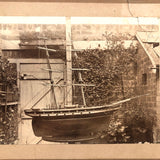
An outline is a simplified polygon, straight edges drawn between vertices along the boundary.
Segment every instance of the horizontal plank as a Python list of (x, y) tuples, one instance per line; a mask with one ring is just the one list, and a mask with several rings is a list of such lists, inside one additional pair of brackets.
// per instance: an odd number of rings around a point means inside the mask
[[(106, 41), (104, 40), (88, 40), (84, 41), (76, 40), (78, 41), (73, 40), (72, 43), (74, 49), (71, 50), (74, 51), (82, 51), (86, 49), (94, 49), (96, 48), (103, 49), (107, 48), (106, 43)], [(26, 44), (22, 44), (20, 45), (24, 47), (18, 48), (16, 46), (16, 45), (19, 46), (19, 41), (14, 41), (15, 44), (13, 45), (9, 45), (14, 43), (13, 42), (13, 40), (5, 40), (6, 45), (5, 46), (4, 49), (2, 46), (2, 50), (3, 49), (7, 50), (7, 45), (8, 47), (8, 49), (12, 50), (13, 49), (42, 49), (46, 50), (47, 49), (43, 47), (39, 47), (37, 48), (37, 45), (42, 45), (44, 46), (44, 42), (41, 44), (40, 44), (38, 40), (36, 40), (29, 42)], [(51, 46), (52, 44), (52, 46), (57, 45), (65, 46), (66, 44), (66, 41), (64, 40), (60, 42), (58, 41), (51, 40), (47, 40), (46, 43), (47, 46)], [(125, 40), (124, 42), (124, 46), (127, 48), (131, 43), (136, 44), (136, 40)], [(65, 48), (64, 46), (64, 48), (64, 49), (59, 49), (61, 50), (56, 49), (56, 50), (47, 48), (48, 51), (55, 51), (53, 52), (60, 51), (65, 51)]]
[[(35, 39), (28, 41), (28, 39), (22, 41), (26, 41), (27, 43), (22, 42), (24, 43), (20, 42), (22, 43), (19, 44), (22, 48), (26, 46), (31, 46), (44, 45), (44, 40), (41, 40)], [(46, 40), (45, 44), (51, 46), (49, 45), (56, 46), (59, 45), (57, 46), (65, 45), (65, 40), (61, 39), (57, 39), (53, 40), (47, 39), (49, 40)]]
[[(8, 59), (10, 63), (14, 63), (27, 64), (39, 64), (40, 63), (47, 64), (47, 63), (46, 59), (17, 59), (11, 58), (9, 59)], [(50, 63), (53, 64), (64, 64), (64, 61), (60, 59), (50, 59)]]
[(56, 116), (60, 117), (63, 116), (61, 117), (65, 116), (78, 115), (88, 115), (92, 114), (105, 113), (115, 111), (119, 109), (121, 107), (116, 107), (118, 108), (106, 109), (102, 110), (88, 111), (74, 112), (70, 113), (72, 112), (62, 113), (36, 113), (36, 115), (34, 111), (34, 113), (28, 113), (26, 114), (32, 117), (51, 117), (49, 116), (58, 117)]
[(56, 52), (56, 50), (47, 48), (41, 47), (36, 47), (39, 49), (46, 50), (54, 52)]
[(18, 102), (8, 102), (5, 104), (6, 103), (1, 103), (0, 105), (3, 106), (8, 105), (6, 106), (18, 105)]
[(81, 68), (73, 68), (70, 70), (77, 71), (89, 71), (89, 69)]

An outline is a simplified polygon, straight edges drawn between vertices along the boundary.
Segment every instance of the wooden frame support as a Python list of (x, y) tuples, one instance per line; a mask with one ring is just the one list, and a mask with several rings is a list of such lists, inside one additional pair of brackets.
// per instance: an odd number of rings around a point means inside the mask
[(67, 83), (66, 90), (66, 105), (72, 105), (72, 50), (71, 35), (71, 21), (70, 17), (66, 17), (66, 85)]

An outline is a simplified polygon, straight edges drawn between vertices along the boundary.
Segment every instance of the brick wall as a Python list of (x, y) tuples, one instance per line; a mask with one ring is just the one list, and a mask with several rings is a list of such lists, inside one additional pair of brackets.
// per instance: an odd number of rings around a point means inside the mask
[(153, 67), (151, 62), (149, 58), (145, 52), (142, 46), (139, 43), (139, 46), (137, 56), (137, 72), (136, 79), (137, 83), (136, 86), (136, 93), (140, 95), (149, 93), (149, 95), (145, 96), (142, 97), (138, 99), (139, 104), (142, 104), (146, 106), (147, 107), (151, 107), (155, 108), (156, 106), (156, 92), (157, 88), (156, 87), (157, 83), (157, 79), (155, 70), (151, 69), (151, 67)]
[[(137, 56), (137, 65), (136, 84), (136, 91), (137, 95), (149, 94), (150, 95), (143, 96), (137, 99), (138, 106), (139, 105), (145, 107), (147, 108), (145, 109), (149, 109), (148, 112), (148, 117), (151, 112), (153, 112), (155, 117), (155, 121), (152, 132), (153, 132), (153, 141), (154, 143), (158, 143), (160, 140), (160, 127), (159, 123), (160, 121), (159, 119), (160, 115), (158, 111), (160, 107), (160, 104), (158, 103), (159, 99), (160, 96), (158, 95), (157, 94), (158, 87), (160, 86), (160, 81), (158, 77), (156, 69), (151, 69), (152, 66), (153, 68), (151, 61), (143, 48), (140, 44), (139, 44)], [(150, 121), (153, 121), (153, 119), (150, 119)]]
[[(128, 106), (128, 112), (131, 111), (133, 115), (129, 115), (131, 116), (136, 115), (133, 120), (134, 121), (140, 124), (135, 124), (135, 126), (127, 123), (128, 127), (132, 127), (130, 129), (132, 133), (131, 134), (135, 141), (138, 142), (146, 141), (151, 142), (158, 142), (158, 138), (156, 137), (160, 137), (159, 132), (160, 134), (160, 125), (158, 126), (154, 124), (155, 120), (154, 117), (160, 117), (160, 112), (156, 114), (155, 113), (155, 112), (157, 108), (157, 100), (160, 98), (157, 98), (157, 89), (158, 83), (160, 87), (160, 85), (156, 71), (156, 69), (151, 69), (152, 65), (151, 61), (143, 48), (139, 42), (138, 45), (138, 49), (135, 58), (136, 63), (132, 63), (128, 66), (129, 70), (128, 74), (124, 74), (123, 77), (123, 83), (125, 99), (126, 98), (142, 95), (141, 96), (131, 101), (127, 104)], [(138, 131), (137, 128), (145, 128), (145, 132), (143, 133)], [(129, 117), (125, 117), (124, 118), (124, 122), (127, 122), (127, 118), (129, 119)], [(144, 95), (147, 94), (149, 95)]]
[[(50, 25), (40, 24), (0, 24), (0, 31), (2, 34), (2, 38), (4, 39), (19, 40), (21, 37), (21, 35), (25, 35), (26, 36), (31, 35), (29, 34), (30, 32), (33, 36), (33, 33), (35, 33), (37, 28), (40, 28), (40, 33), (43, 33), (45, 36), (54, 38), (59, 39), (65, 39), (65, 25), (61, 24)], [(37, 34), (38, 36), (38, 33)]]
[(156, 31), (158, 30), (158, 26), (150, 25), (141, 26), (137, 25), (120, 25), (96, 24), (75, 24), (73, 25), (72, 26), (72, 39), (75, 40), (105, 40), (105, 37), (102, 35), (106, 32), (111, 33), (109, 32), (116, 33), (128, 33), (132, 35), (135, 35), (137, 31), (147, 30), (151, 30)]
[[(72, 24), (72, 39), (75, 40), (105, 40), (105, 37), (102, 35), (106, 32), (121, 33), (128, 33), (132, 35), (135, 35), (136, 31), (141, 31), (145, 30), (156, 31), (158, 30), (158, 26), (154, 25), (145, 25), (141, 26), (137, 25), (120, 25), (102, 24)], [(19, 34), (25, 32), (35, 32), (38, 27), (40, 28), (41, 32), (48, 32), (49, 35), (53, 37), (65, 39), (65, 24), (0, 24), (0, 30), (3, 34), (2, 38), (19, 39)], [(10, 31), (10, 35), (9, 33)]]

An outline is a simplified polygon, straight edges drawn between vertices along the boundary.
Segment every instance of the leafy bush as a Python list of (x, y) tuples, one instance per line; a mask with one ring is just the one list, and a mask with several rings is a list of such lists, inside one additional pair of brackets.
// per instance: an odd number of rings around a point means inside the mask
[[(111, 34), (106, 36), (106, 44), (108, 48), (104, 50), (101, 49), (87, 50), (77, 53), (78, 58), (73, 57), (73, 67), (77, 67), (90, 69), (90, 71), (84, 71), (82, 75), (85, 83), (91, 83), (95, 84), (95, 87), (85, 87), (85, 93), (86, 101), (88, 106), (102, 105), (123, 99), (127, 98), (132, 97), (136, 94), (135, 86), (136, 82), (134, 70), (137, 62), (136, 58), (137, 48), (132, 42), (129, 48), (125, 48), (123, 39), (120, 41), (121, 38)], [(110, 125), (103, 132), (101, 138), (93, 141), (90, 143), (129, 143), (148, 142), (152, 142), (153, 132), (153, 127), (156, 120), (154, 111), (145, 107), (147, 106), (138, 105), (136, 99), (122, 105), (122, 108), (112, 117)], [(76, 71), (73, 75), (73, 80), (78, 81), (77, 76), (78, 78)], [(126, 85), (123, 81), (127, 81)], [(80, 97), (80, 92), (75, 92), (78, 93)]]
[[(2, 102), (0, 103), (17, 101), (18, 99), (17, 80), (17, 75), (16, 64), (10, 64), (7, 58), (1, 57), (0, 62), (0, 84), (1, 82), (0, 89), (1, 91), (4, 91), (4, 93), (2, 92), (0, 94), (0, 101)], [(17, 115), (18, 110), (18, 106), (1, 106), (0, 111), (0, 144), (14, 144), (14, 142), (17, 138), (18, 130), (18, 113)], [(9, 92), (13, 94), (11, 94), (7, 93)]]
[(17, 75), (16, 64), (14, 64), (8, 63), (10, 62), (6, 59), (8, 58), (1, 58), (0, 61), (1, 61), (0, 64), (1, 62), (0, 67), (0, 74), (1, 72), (0, 77), (0, 82), (4, 83), (12, 88), (15, 84), (16, 86), (17, 80)]
[[(76, 53), (78, 54), (78, 58), (73, 57), (73, 67), (77, 67), (90, 69), (90, 71), (87, 71), (83, 72), (82, 77), (85, 83), (91, 83), (95, 85), (95, 87), (86, 87), (85, 90), (85, 96), (87, 97), (86, 101), (88, 106), (98, 105), (102, 105), (124, 98), (124, 94), (123, 83), (123, 77), (124, 75), (128, 75), (130, 71), (130, 65), (135, 63), (136, 48), (132, 43), (129, 48), (126, 49), (123, 42), (117, 41), (113, 41), (111, 45), (110, 43), (110, 48), (104, 50), (100, 49), (86, 50), (82, 52)], [(77, 76), (78, 78), (76, 71), (73, 75), (73, 80), (78, 81)]]

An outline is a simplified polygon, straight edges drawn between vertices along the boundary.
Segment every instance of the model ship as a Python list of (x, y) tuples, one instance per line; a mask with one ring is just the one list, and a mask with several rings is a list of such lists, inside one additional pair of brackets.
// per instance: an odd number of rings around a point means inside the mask
[[(85, 84), (82, 79), (81, 72), (88, 69), (76, 68), (71, 68), (72, 71), (77, 73), (78, 77), (78, 83), (74, 84), (64, 84), (59, 85), (53, 81), (53, 72), (50, 61), (49, 51), (54, 51), (46, 47), (48, 46), (44, 44), (44, 47), (39, 47), (39, 49), (45, 50), (47, 63), (48, 68), (46, 69), (49, 75), (50, 82), (48, 84), (50, 87), (50, 89), (29, 109), (24, 110), (26, 115), (32, 117), (32, 125), (35, 136), (42, 137), (42, 139), (47, 141), (70, 142), (75, 142), (91, 140), (99, 137), (101, 132), (108, 127), (110, 119), (114, 112), (118, 110), (123, 102), (129, 101), (127, 100), (123, 100), (116, 103), (109, 104), (101, 106), (95, 106), (89, 107), (87, 106), (84, 91), (84, 87), (91, 87), (95, 85), (89, 84)], [(74, 104), (76, 105), (69, 104), (65, 104), (63, 109), (58, 106), (55, 94), (55, 87), (67, 87), (67, 85), (71, 85), (70, 86), (72, 90), (72, 86), (76, 87), (80, 87), (80, 91), (82, 98), (84, 104)], [(39, 108), (34, 108), (49, 92), (51, 97), (50, 107), (38, 109)]]

